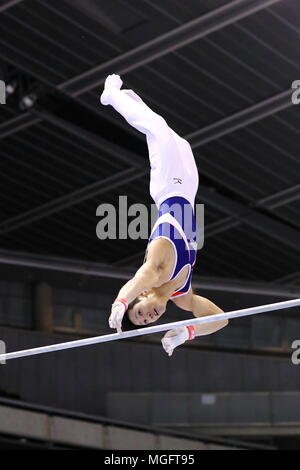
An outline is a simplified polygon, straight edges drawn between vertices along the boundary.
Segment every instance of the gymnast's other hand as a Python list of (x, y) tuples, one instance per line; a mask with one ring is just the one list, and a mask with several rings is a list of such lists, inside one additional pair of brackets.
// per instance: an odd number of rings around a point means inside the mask
[(185, 326), (180, 328), (172, 329), (166, 333), (162, 340), (162, 343), (163, 347), (168, 355), (170, 356), (172, 355), (175, 348), (180, 345), (184, 343), (185, 343), (185, 341), (189, 339), (189, 335), (188, 330)]
[(118, 333), (122, 332), (121, 325), (122, 327), (122, 321), (127, 307), (124, 301), (120, 301), (117, 299), (112, 305), (111, 314), (109, 318), (109, 326), (112, 328), (116, 328)]

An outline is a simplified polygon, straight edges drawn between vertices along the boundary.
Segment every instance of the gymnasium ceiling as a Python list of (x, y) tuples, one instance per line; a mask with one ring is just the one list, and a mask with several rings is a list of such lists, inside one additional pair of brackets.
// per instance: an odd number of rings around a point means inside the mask
[[(114, 110), (99, 104), (99, 96), (107, 73), (120, 73), (126, 87), (136, 90), (150, 106), (165, 117), (171, 127), (191, 141), (199, 169), (200, 185), (197, 202), (205, 204), (205, 242), (195, 272), (199, 276), (294, 284), (300, 283), (300, 246), (299, 239), (300, 217), (300, 108), (291, 103), (291, 83), (300, 78), (300, 6), (298, 0), (238, 0), (234, 1), (216, 0), (182, 2), (178, 0), (116, 0), (112, 2), (91, 0), (5, 0), (0, 2), (0, 53), (3, 77), (7, 84), (17, 84), (15, 91), (0, 108), (1, 167), (0, 249), (108, 263), (110, 267), (139, 265), (145, 245), (145, 240), (99, 241), (96, 236), (96, 208), (101, 202), (117, 204), (119, 195), (128, 195), (128, 203), (144, 202), (150, 205), (147, 151), (143, 135), (130, 128)], [(32, 107), (20, 110), (20, 103), (27, 94), (37, 98)]]

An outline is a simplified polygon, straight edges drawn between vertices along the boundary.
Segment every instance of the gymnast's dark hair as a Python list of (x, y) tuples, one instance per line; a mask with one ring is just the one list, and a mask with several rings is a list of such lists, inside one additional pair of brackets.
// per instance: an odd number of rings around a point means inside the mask
[[(148, 325), (136, 325), (132, 323), (127, 312), (126, 312), (123, 318), (122, 323), (122, 329), (125, 331), (127, 331), (139, 328)], [(128, 304), (128, 310), (132, 309), (140, 300), (139, 300), (137, 296), (133, 301)]]
[(133, 301), (128, 304), (128, 310), (132, 309), (134, 306), (135, 305), (140, 301), (137, 296)]

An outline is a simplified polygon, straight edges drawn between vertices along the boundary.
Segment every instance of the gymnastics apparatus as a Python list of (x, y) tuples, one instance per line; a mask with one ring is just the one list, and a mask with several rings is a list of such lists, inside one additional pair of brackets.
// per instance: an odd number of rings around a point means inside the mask
[(40, 347), (13, 352), (0, 355), (0, 362), (12, 359), (52, 352), (96, 344), (117, 340), (124, 339), (166, 331), (173, 328), (184, 327), (197, 324), (196, 325), (223, 320), (230, 320), (236, 318), (272, 311), (300, 306), (300, 298), (291, 300), (254, 307), (204, 317), (196, 318), (192, 318), (187, 320), (176, 322), (158, 325), (137, 329), (125, 332), (105, 335), (77, 340)]
[[(288, 308), (300, 306), (300, 299), (296, 299), (228, 312), (224, 312), (209, 300), (194, 294), (191, 285), (192, 272), (196, 261), (197, 241), (195, 226), (194, 203), (198, 187), (198, 171), (191, 148), (188, 142), (171, 129), (163, 118), (149, 108), (139, 96), (131, 90), (121, 90), (122, 80), (118, 75), (111, 75), (106, 79), (104, 91), (101, 96), (101, 104), (112, 105), (116, 111), (124, 117), (129, 124), (146, 135), (151, 169), (150, 176), (150, 193), (159, 210), (159, 216), (151, 232), (143, 264), (134, 277), (123, 286), (113, 304), (109, 321), (110, 328), (117, 328), (117, 333), (88, 338), (8, 353), (0, 355), (0, 362), (12, 359), (68, 349), (166, 331), (161, 343), (170, 357), (175, 348), (189, 339), (193, 339), (198, 336), (212, 333), (227, 325), (228, 321), (235, 318)], [(164, 313), (169, 300), (173, 301), (178, 307), (193, 313), (194, 317), (187, 320), (145, 327), (124, 332), (120, 329), (125, 312), (133, 325), (146, 325), (155, 321)], [(189, 217), (179, 220), (176, 213), (172, 210), (174, 201), (180, 208), (189, 209)], [(210, 326), (198, 328), (198, 325), (211, 324)]]

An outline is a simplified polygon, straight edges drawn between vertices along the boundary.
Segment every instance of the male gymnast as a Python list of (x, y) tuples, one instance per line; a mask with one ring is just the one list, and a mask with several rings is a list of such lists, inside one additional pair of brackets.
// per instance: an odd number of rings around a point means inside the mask
[[(150, 194), (158, 209), (158, 218), (153, 228), (149, 239), (144, 262), (133, 277), (120, 290), (112, 306), (109, 322), (110, 327), (121, 331), (122, 321), (126, 311), (131, 322), (135, 325), (146, 325), (154, 322), (160, 318), (166, 310), (167, 303), (170, 299), (181, 309), (192, 312), (195, 317), (218, 314), (223, 311), (209, 300), (193, 293), (191, 282), (193, 268), (196, 259), (194, 202), (198, 187), (198, 171), (190, 144), (170, 128), (163, 117), (151, 110), (133, 90), (121, 89), (123, 83), (119, 75), (108, 75), (100, 100), (103, 105), (111, 105), (134, 128), (146, 135), (150, 162)], [(216, 332), (228, 324), (226, 320), (199, 325), (172, 329), (166, 333), (162, 341), (163, 347), (170, 357), (175, 348), (186, 341)]]

